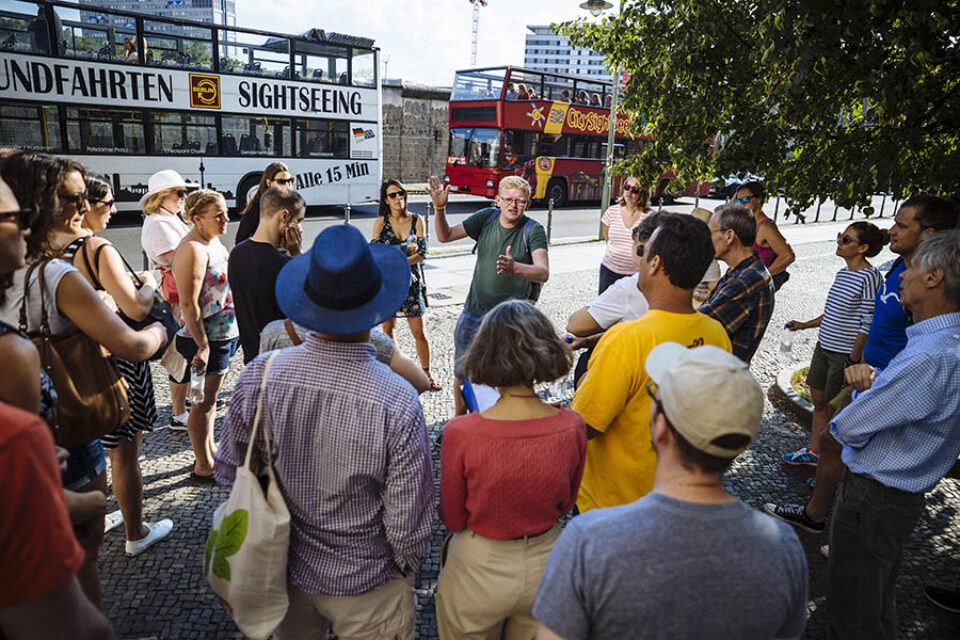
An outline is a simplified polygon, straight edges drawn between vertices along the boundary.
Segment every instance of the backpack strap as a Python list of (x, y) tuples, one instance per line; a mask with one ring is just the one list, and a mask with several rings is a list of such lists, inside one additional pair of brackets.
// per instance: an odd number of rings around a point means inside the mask
[(492, 222), (498, 218), (501, 212), (500, 208), (492, 208), (492, 211), (483, 223), (479, 234), (471, 251), (471, 254), (476, 254), (479, 244), (479, 240), (482, 235), (483, 230), (489, 226)]
[(294, 346), (299, 346), (303, 341), (299, 336), (296, 331), (294, 327), (293, 322), (287, 317), (284, 321), (284, 326), (286, 331)]

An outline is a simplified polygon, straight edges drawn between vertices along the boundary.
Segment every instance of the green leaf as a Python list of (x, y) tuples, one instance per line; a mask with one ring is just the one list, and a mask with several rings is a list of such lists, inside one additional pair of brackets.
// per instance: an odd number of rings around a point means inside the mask
[(225, 558), (235, 554), (240, 548), (247, 534), (249, 514), (247, 510), (243, 509), (238, 509), (224, 518), (221, 523), (221, 528), (217, 540), (215, 555), (220, 556)]
[(222, 579), (229, 581), (231, 578), (231, 573), (229, 564), (223, 556), (215, 555), (213, 561), (213, 574)]
[(209, 574), (210, 568), (210, 562), (213, 556), (216, 541), (219, 531), (211, 526), (206, 543), (203, 566), (203, 575), (205, 576)]

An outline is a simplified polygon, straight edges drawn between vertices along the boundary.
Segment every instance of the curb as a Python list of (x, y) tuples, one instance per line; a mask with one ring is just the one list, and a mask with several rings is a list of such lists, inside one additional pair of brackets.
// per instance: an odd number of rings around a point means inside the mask
[(806, 365), (794, 366), (782, 369), (776, 376), (776, 381), (770, 386), (769, 391), (770, 398), (779, 400), (782, 407), (791, 413), (803, 424), (809, 426), (812, 421), (813, 407), (811, 403), (799, 395), (794, 389), (791, 383), (791, 378), (796, 371), (805, 367)]

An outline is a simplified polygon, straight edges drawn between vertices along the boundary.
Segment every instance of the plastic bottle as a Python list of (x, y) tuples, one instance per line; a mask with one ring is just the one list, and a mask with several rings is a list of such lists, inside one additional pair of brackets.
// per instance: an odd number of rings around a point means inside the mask
[(192, 403), (202, 403), (204, 399), (204, 375), (200, 367), (195, 365), (191, 365), (190, 390), (190, 399)]
[(779, 352), (781, 366), (785, 368), (791, 366), (793, 362), (792, 348), (793, 344), (792, 335), (789, 329), (785, 329), (782, 334)]
[(407, 244), (407, 251), (408, 255), (413, 255), (417, 252), (417, 247), (418, 239), (414, 229), (411, 228), (410, 232), (406, 240)]

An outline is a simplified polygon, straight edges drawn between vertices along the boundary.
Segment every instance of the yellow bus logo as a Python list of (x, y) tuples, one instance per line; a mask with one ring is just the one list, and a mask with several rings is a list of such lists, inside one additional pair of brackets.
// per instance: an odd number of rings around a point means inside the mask
[(190, 99), (191, 107), (197, 108), (221, 109), (219, 76), (196, 74), (190, 74)]

